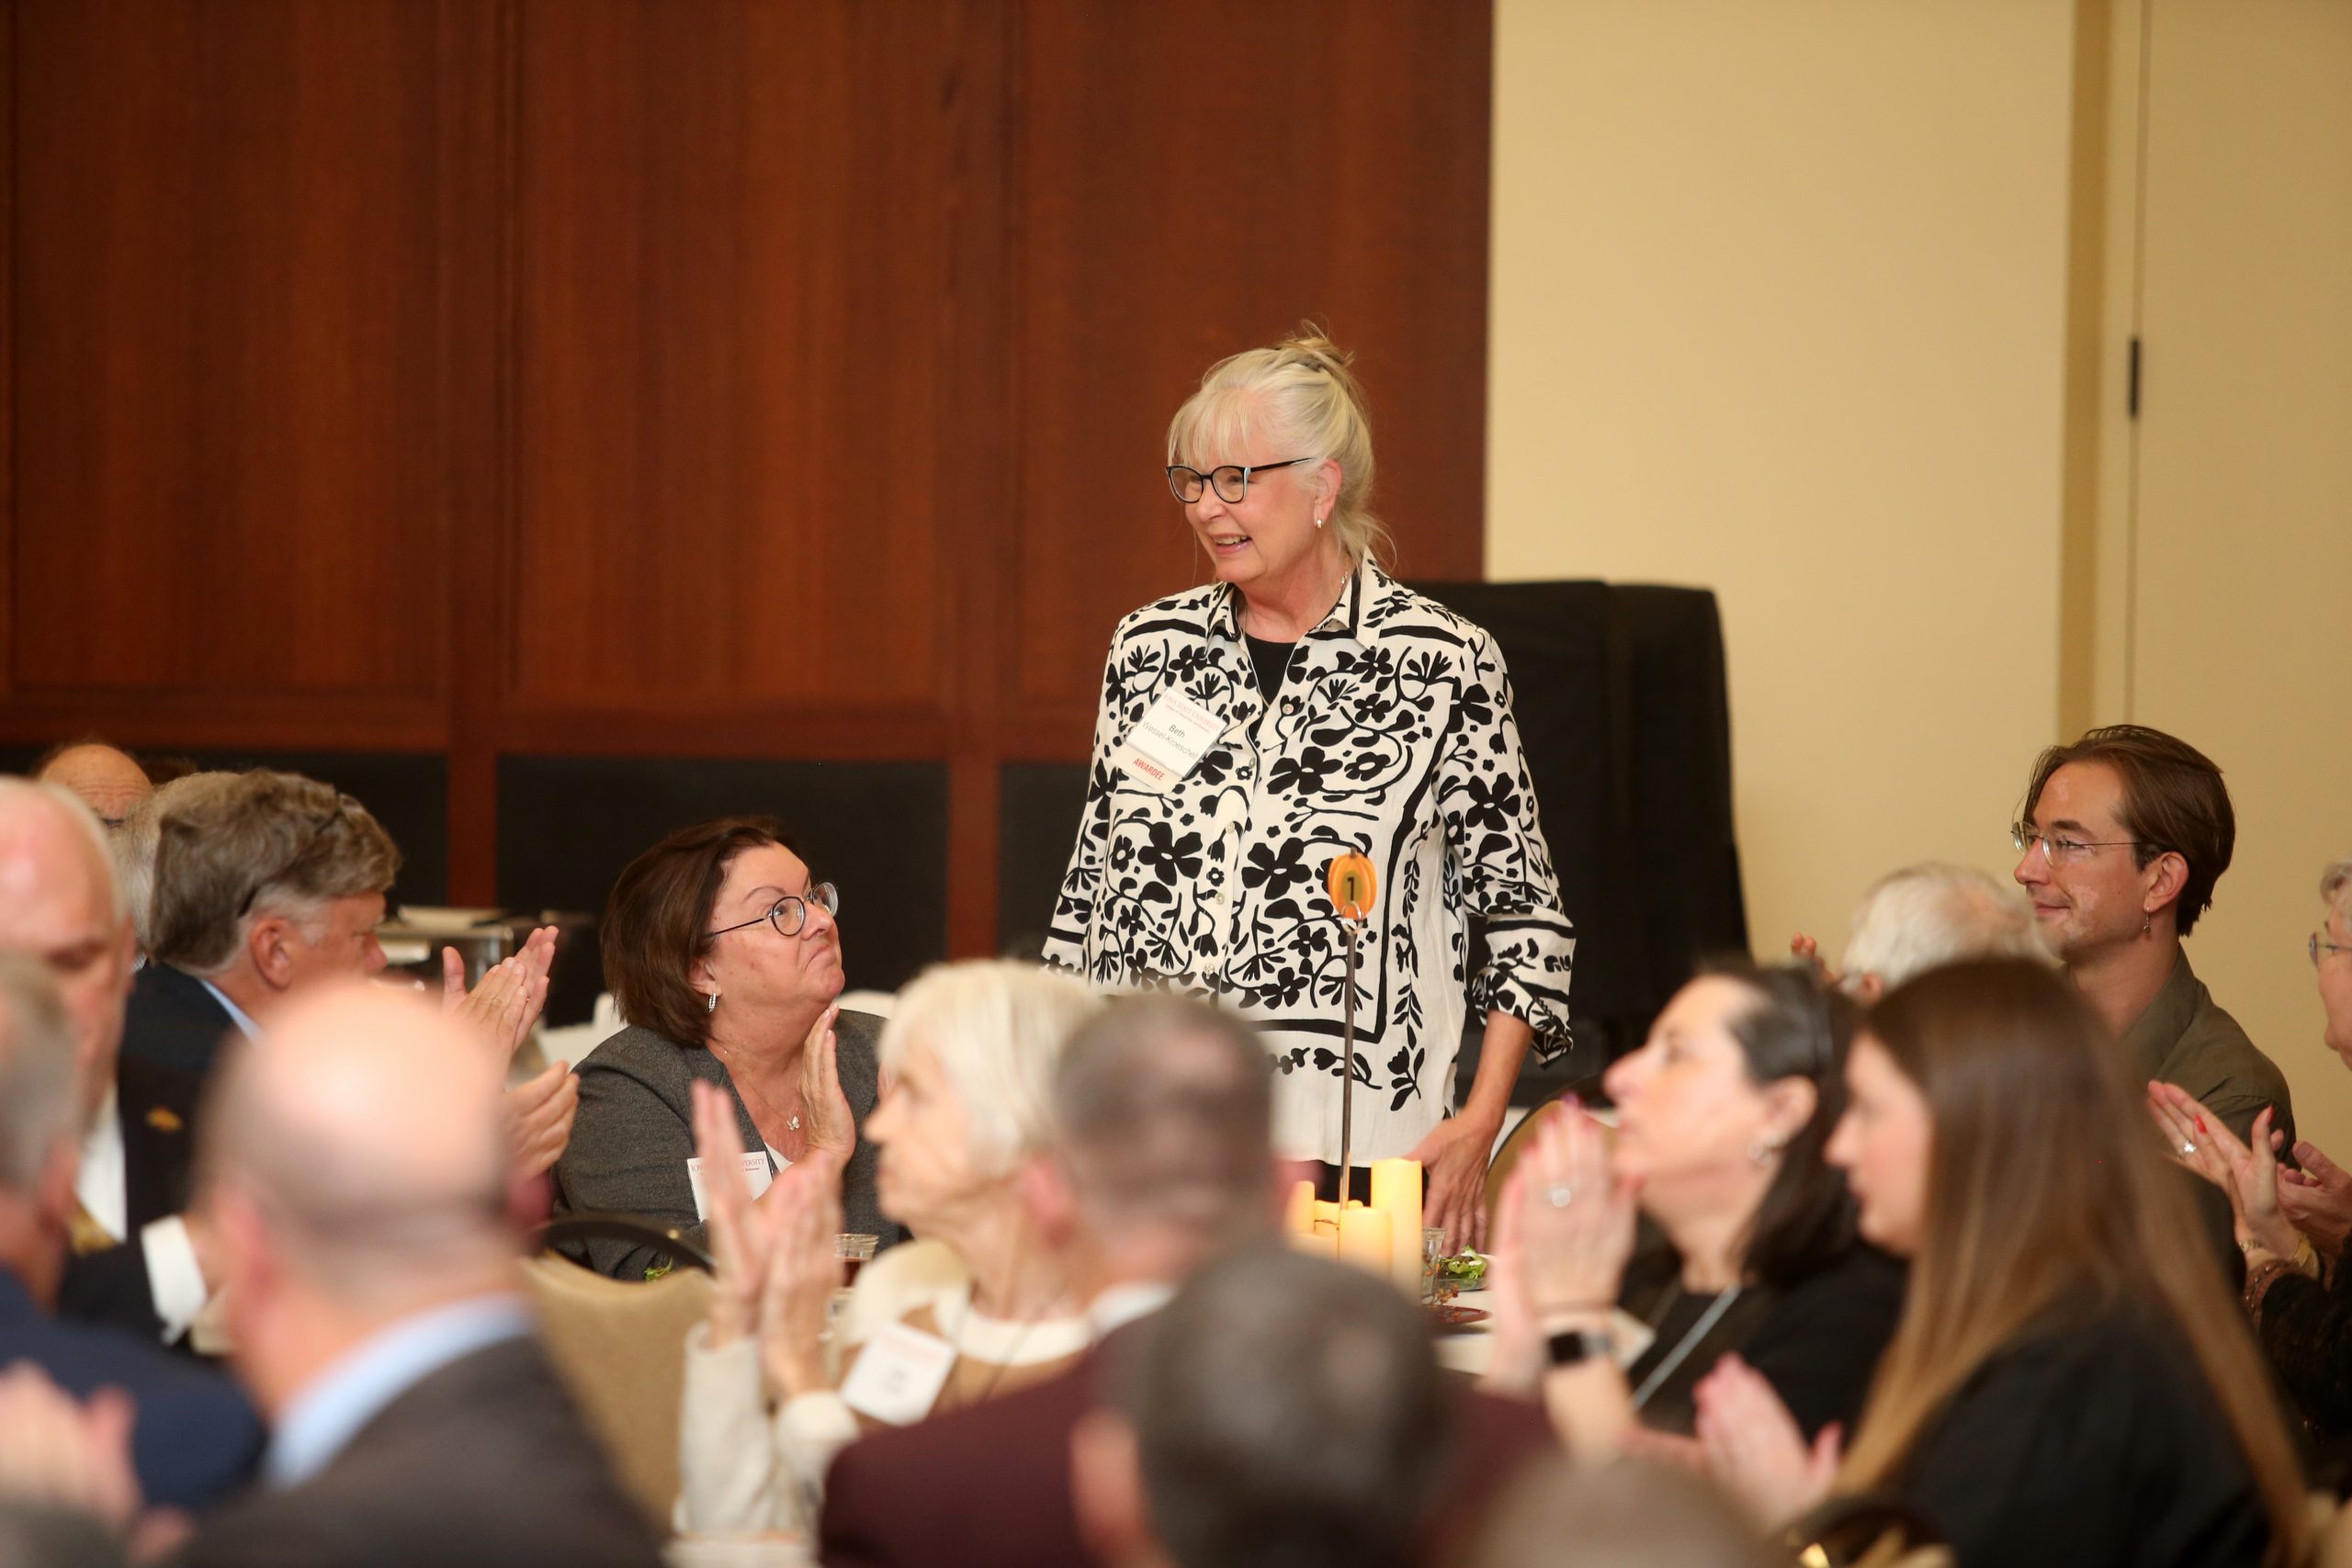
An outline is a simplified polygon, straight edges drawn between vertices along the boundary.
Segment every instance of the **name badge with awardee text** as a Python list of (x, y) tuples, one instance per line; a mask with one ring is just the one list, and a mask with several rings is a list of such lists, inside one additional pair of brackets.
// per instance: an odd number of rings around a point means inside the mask
[(1185, 777), (1223, 735), (1226, 726), (1213, 712), (1178, 692), (1169, 691), (1156, 699), (1113, 754), (1113, 762), (1141, 786), (1154, 793), (1163, 793)]
[[(773, 1173), (766, 1153), (763, 1151), (744, 1151), (741, 1156), (741, 1169), (752, 1198), (756, 1200), (765, 1192), (773, 1180)], [(698, 1223), (708, 1219), (707, 1200), (700, 1156), (693, 1156), (685, 1162)]]
[(922, 1419), (933, 1407), (956, 1359), (956, 1350), (947, 1341), (896, 1321), (883, 1324), (863, 1346), (839, 1392), (842, 1401), (853, 1409), (888, 1425), (908, 1426)]

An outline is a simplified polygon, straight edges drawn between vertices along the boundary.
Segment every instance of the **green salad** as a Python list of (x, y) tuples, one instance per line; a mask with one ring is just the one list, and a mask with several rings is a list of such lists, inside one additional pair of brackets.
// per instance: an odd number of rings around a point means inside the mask
[(1460, 1292), (1470, 1292), (1481, 1289), (1488, 1260), (1474, 1251), (1465, 1249), (1463, 1253), (1440, 1258), (1437, 1267), (1439, 1280)]

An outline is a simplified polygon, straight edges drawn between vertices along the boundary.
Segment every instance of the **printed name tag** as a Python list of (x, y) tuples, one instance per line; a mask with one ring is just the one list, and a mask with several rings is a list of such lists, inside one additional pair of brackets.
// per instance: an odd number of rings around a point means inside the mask
[(922, 1419), (932, 1410), (957, 1357), (955, 1349), (947, 1341), (895, 1321), (883, 1325), (862, 1348), (839, 1393), (849, 1407), (885, 1424), (905, 1427)]
[[(755, 1200), (762, 1196), (771, 1185), (774, 1175), (765, 1151), (747, 1151), (741, 1156), (743, 1175), (752, 1198)], [(698, 1223), (708, 1219), (708, 1204), (699, 1156), (688, 1158), (685, 1163)]]
[(1222, 735), (1225, 726), (1214, 714), (1197, 703), (1171, 690), (1157, 698), (1114, 752), (1113, 763), (1146, 788), (1160, 794), (1184, 777)]

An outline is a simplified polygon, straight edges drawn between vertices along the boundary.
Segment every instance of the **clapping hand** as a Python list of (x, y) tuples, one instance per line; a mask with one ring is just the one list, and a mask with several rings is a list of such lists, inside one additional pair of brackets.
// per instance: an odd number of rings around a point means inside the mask
[(509, 1058), (529, 1035), (544, 1010), (548, 990), (548, 979), (559, 933), (554, 926), (535, 929), (517, 952), (491, 968), (470, 992), (465, 987), (463, 956), (454, 945), (443, 948), (444, 1010), (474, 1024), (494, 1046), (501, 1048)]
[(1562, 1102), (1562, 1112), (1538, 1127), (1514, 1174), (1519, 1197), (1514, 1211), (1525, 1291), (1539, 1324), (1564, 1314), (1610, 1311), (1616, 1303), (1635, 1235), (1635, 1189), (1610, 1172), (1604, 1131), (1573, 1096)]
[(1813, 972), (1818, 984), (1826, 989), (1835, 989), (1842, 984), (1842, 976), (1831, 969), (1821, 956), (1817, 940), (1801, 931), (1792, 933), (1789, 950), (1795, 960), (1808, 966)]
[(832, 1163), (835, 1179), (855, 1149), (855, 1122), (840, 1081), (835, 1025), (840, 1009), (832, 1005), (820, 1013), (803, 1046), (800, 1087), (808, 1141), (807, 1157)]
[(525, 1179), (534, 1179), (552, 1168), (566, 1150), (579, 1106), (578, 1079), (565, 1062), (558, 1060), (532, 1078), (508, 1088), (504, 1096), (514, 1170)]
[(843, 1270), (836, 1240), (842, 1226), (837, 1168), (822, 1159), (797, 1163), (779, 1175), (762, 1206), (773, 1209), (772, 1240), (758, 1311), (761, 1359), (775, 1389), (786, 1400), (828, 1386), (822, 1342), (830, 1303), (842, 1286)]
[(710, 1323), (712, 1349), (751, 1336), (757, 1330), (760, 1300), (766, 1280), (776, 1211), (753, 1202), (742, 1170), (744, 1147), (729, 1093), (702, 1080), (691, 1083), (697, 1160), (703, 1185), (706, 1235), (714, 1261)]
[(2300, 1253), (2301, 1238), (2281, 1207), (2278, 1167), (2273, 1153), (2281, 1140), (2271, 1129), (2273, 1111), (2267, 1107), (2258, 1113), (2251, 1129), (2253, 1146), (2240, 1142), (2225, 1124), (2181, 1088), (2153, 1080), (2146, 1090), (2150, 1111), (2171, 1145), (2175, 1159), (2217, 1186), (2229, 1197), (2241, 1243), (2251, 1242), (2280, 1258), (2292, 1258)]
[(1693, 1387), (1697, 1437), (1708, 1468), (1717, 1483), (1761, 1524), (1770, 1527), (1796, 1517), (1822, 1502), (1831, 1492), (1842, 1455), (1842, 1430), (1836, 1422), (1826, 1426), (1808, 1447), (1797, 1424), (1770, 1384), (1736, 1354), (1727, 1354)]
[(2352, 1176), (2336, 1166), (2323, 1151), (2308, 1141), (2298, 1141), (2292, 1151), (2301, 1168), (2281, 1168), (2278, 1173), (2280, 1207), (2297, 1230), (2312, 1240), (2316, 1249), (2333, 1259), (2343, 1257), (2348, 1236), (2352, 1236)]

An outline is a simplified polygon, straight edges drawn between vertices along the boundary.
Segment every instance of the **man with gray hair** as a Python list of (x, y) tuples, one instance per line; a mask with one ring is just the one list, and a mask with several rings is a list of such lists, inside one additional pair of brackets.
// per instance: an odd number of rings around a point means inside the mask
[(1855, 910), (1842, 962), (1842, 985), (1865, 1007), (1918, 974), (1965, 959), (2016, 956), (2051, 964), (2056, 961), (2039, 937), (2030, 901), (1979, 870), (1930, 862), (1896, 871), (1871, 886)]
[(1271, 1244), (1230, 1254), (1199, 1272), (1119, 1350), (1106, 1404), (1083, 1417), (1073, 1443), (1074, 1494), (1081, 1529), (1099, 1557), (1119, 1568), (1404, 1568), (1424, 1555), (1423, 1529), (1442, 1474), (1454, 1408), (1445, 1394), (1424, 1313), (1381, 1276)]
[(86, 1396), (107, 1388), (131, 1400), (130, 1460), (146, 1497), (156, 1506), (196, 1510), (221, 1500), (249, 1472), (262, 1434), (251, 1408), (219, 1377), (135, 1337), (100, 1326), (56, 1320), (48, 1315), (63, 1276), (74, 1214), (80, 1103), (74, 1032), (47, 965), (28, 953), (0, 951), (0, 1366), (29, 1363), (69, 1392)]
[[(376, 935), (401, 857), (390, 836), (362, 804), (329, 785), (291, 773), (255, 770), (234, 775), (196, 775), (175, 786), (155, 822), (156, 846), (148, 928), (150, 960), (132, 986), (123, 1041), (123, 1055), (204, 1075), (223, 1038), (253, 1037), (288, 1000), (320, 982), (379, 975), (387, 962)], [(445, 971), (445, 1004), (476, 1023), (512, 1056), (544, 1009), (557, 932), (551, 926), (539, 931), (467, 993), (460, 975)], [(518, 1155), (534, 1179), (551, 1168), (567, 1145), (578, 1103), (577, 1080), (559, 1061), (509, 1092)]]
[(401, 857), (389, 835), (361, 804), (322, 784), (289, 773), (255, 770), (179, 803), (158, 818), (150, 959), (133, 987), (125, 1033), (125, 1055), (202, 1076), (223, 1038), (233, 1032), (249, 1036), (286, 996), (323, 976), (379, 974), (386, 961), (375, 936)]

